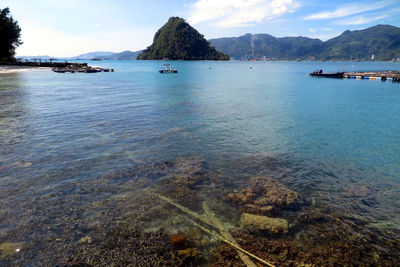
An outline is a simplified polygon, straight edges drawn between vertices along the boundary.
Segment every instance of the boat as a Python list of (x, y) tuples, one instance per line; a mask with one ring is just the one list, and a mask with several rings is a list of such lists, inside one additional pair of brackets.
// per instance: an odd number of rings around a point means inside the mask
[(65, 73), (66, 72), (65, 69), (59, 68), (53, 68), (52, 71), (58, 73)]
[(324, 73), (322, 69), (320, 70), (316, 70), (309, 74), (310, 76), (319, 77), (336, 78), (343, 78), (344, 76), (344, 72), (327, 73)]
[(85, 73), (95, 73), (99, 72), (97, 69), (89, 68), (85, 70)]
[(171, 64), (164, 64), (164, 69), (158, 71), (161, 73), (177, 73), (179, 72), (175, 69), (172, 69)]

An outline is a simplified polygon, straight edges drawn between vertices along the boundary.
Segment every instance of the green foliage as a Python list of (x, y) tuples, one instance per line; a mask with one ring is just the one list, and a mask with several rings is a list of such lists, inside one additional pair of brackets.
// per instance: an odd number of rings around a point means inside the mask
[(346, 31), (342, 34), (325, 42), (319, 40), (302, 37), (289, 37), (277, 38), (267, 34), (259, 34), (253, 35), (249, 34), (239, 37), (214, 39), (210, 40), (211, 44), (219, 50), (234, 58), (241, 58), (252, 55), (254, 45), (254, 57), (263, 57), (281, 59), (305, 59), (328, 60), (367, 60), (371, 59), (371, 55), (375, 55), (375, 60), (390, 60), (396, 57), (400, 57), (400, 28), (388, 25), (379, 25), (358, 31)]
[(158, 30), (154, 37), (153, 44), (150, 46), (139, 55), (137, 59), (151, 59), (158, 60), (166, 58), (172, 60), (229, 60), (229, 56), (216, 51), (199, 32), (192, 27), (181, 18), (177, 17), (171, 17), (165, 25)]
[(14, 61), (15, 50), (18, 46), (22, 44), (20, 37), (21, 28), (19, 27), (18, 23), (14, 20), (10, 14), (9, 8), (0, 9), (0, 61)]
[(319, 58), (329, 60), (355, 59), (366, 60), (371, 59), (371, 55), (375, 55), (375, 60), (390, 60), (397, 56), (400, 57), (400, 28), (388, 25), (376, 25), (376, 26), (357, 31), (346, 31), (340, 35), (325, 42), (319, 54)]

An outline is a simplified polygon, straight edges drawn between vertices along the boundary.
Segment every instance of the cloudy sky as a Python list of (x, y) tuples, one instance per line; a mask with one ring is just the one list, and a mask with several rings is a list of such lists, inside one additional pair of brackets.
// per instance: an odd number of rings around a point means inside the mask
[(312, 0), (156, 0), (149, 1), (127, 0), (0, 0), (0, 8), (9, 7), (13, 16), (19, 23), (22, 29), (22, 39), (24, 43), (17, 51), (17, 55), (75, 56), (84, 53), (94, 51), (110, 51), (119, 52), (125, 50), (137, 51), (150, 45), (155, 32), (167, 21), (170, 16), (177, 16), (185, 18), (188, 22), (208, 38), (238, 36), (248, 33), (267, 33), (278, 37), (287, 36), (304, 36), (326, 40), (335, 36), (348, 29), (353, 30), (363, 29), (378, 24), (389, 24), (400, 27), (400, 0), (355, 0), (326, 0), (322, 1)]

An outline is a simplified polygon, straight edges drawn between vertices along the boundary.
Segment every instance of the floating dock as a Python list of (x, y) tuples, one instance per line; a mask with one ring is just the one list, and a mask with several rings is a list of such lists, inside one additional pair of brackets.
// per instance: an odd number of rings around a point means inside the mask
[(379, 80), (386, 81), (387, 80), (395, 82), (400, 82), (400, 71), (374, 71), (372, 72), (345, 72), (343, 76), (343, 78), (354, 79), (362, 79), (375, 80)]
[(376, 80), (387, 81), (400, 82), (400, 71), (376, 71), (354, 72), (345, 72), (327, 73), (323, 73), (321, 69), (321, 71), (314, 71), (308, 75), (316, 77), (335, 78), (357, 79), (370, 80)]

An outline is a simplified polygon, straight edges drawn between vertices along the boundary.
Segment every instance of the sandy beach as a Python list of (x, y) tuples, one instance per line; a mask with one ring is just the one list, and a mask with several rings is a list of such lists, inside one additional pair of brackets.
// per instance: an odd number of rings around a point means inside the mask
[(29, 71), (45, 70), (49, 70), (51, 68), (45, 67), (40, 67), (22, 66), (16, 66), (4, 65), (0, 65), (0, 74), (6, 74), (22, 72)]

